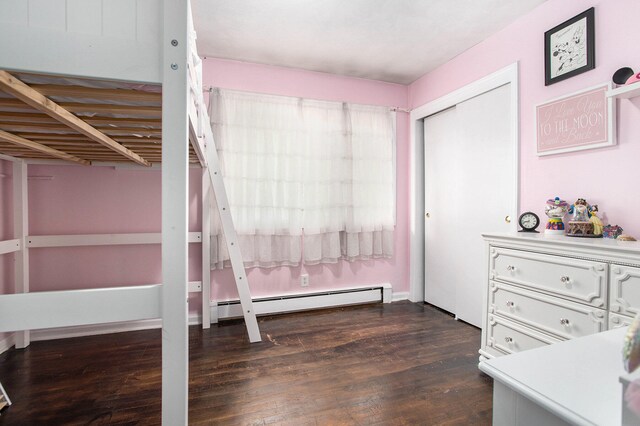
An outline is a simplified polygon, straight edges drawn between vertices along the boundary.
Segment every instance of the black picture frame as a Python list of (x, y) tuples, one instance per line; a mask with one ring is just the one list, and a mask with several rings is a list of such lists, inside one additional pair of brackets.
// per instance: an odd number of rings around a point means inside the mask
[(595, 68), (595, 9), (592, 7), (544, 33), (545, 51), (545, 87)]

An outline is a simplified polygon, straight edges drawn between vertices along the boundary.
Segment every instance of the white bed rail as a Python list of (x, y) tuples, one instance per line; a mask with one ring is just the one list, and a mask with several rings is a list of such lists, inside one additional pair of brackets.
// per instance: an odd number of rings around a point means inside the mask
[(0, 241), (0, 255), (5, 254), (16, 252), (21, 250), (21, 246), (20, 241), (19, 239), (14, 239), (10, 240)]
[[(144, 245), (155, 244), (161, 244), (161, 233), (129, 233), (125, 234), (95, 234), (73, 235), (57, 235), (35, 236), (28, 236), (26, 244), (28, 248), (60, 247), (88, 246)], [(202, 239), (200, 232), (189, 232), (188, 243), (200, 243)]]
[(124, 287), (46, 292), (39, 292), (4, 295), (0, 298), (0, 332), (7, 332), (48, 328), (106, 323), (158, 318), (162, 317), (160, 306), (162, 285), (148, 285), (146, 286)]

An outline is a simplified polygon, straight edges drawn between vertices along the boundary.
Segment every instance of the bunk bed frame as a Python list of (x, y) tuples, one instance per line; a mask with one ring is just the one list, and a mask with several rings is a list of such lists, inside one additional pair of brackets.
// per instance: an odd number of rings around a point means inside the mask
[[(202, 325), (207, 329), (212, 321), (210, 314), (210, 206), (214, 195), (223, 227), (250, 341), (260, 341), (260, 335), (224, 186), (203, 96), (200, 60), (195, 49), (195, 34), (188, 0), (132, 0), (125, 2), (76, 1), (54, 0), (30, 8), (27, 0), (14, 0), (0, 4), (0, 94), (0, 159), (13, 161), (14, 238), (0, 243), (0, 255), (15, 253), (15, 294), (0, 295), (0, 332), (15, 332), (15, 347), (26, 348), (30, 341), (29, 330), (150, 319), (162, 319), (162, 422), (167, 425), (187, 425), (188, 416), (188, 291), (202, 291)], [(157, 234), (116, 234), (60, 236), (30, 236), (28, 224), (27, 164), (52, 159), (84, 165), (132, 162), (146, 168), (161, 162), (162, 186), (162, 231)], [(158, 244), (162, 245), (162, 284), (83, 290), (29, 293), (29, 248), (41, 247), (140, 244)], [(188, 171), (193, 162), (203, 167), (202, 192), (202, 233), (188, 233)], [(188, 243), (202, 243), (202, 283), (188, 283)], [(152, 91), (149, 87), (161, 88), (161, 93)]]

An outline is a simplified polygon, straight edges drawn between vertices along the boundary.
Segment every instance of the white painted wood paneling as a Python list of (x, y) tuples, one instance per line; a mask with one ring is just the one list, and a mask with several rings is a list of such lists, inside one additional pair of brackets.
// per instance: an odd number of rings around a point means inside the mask
[(108, 0), (103, 2), (103, 35), (109, 37), (122, 38), (130, 40), (136, 40), (137, 7), (136, 2), (131, 0)]
[(0, 0), (0, 69), (11, 71), (22, 71), (151, 83), (161, 83), (160, 59), (161, 55), (161, 20), (162, 2), (158, 0), (68, 0)]
[(11, 23), (20, 24), (25, 26), (28, 25), (28, 20), (29, 0), (0, 0), (0, 23)]
[(158, 6), (159, 0), (137, 0), (137, 11), (136, 38), (139, 42), (146, 43), (155, 43), (161, 38), (162, 32), (162, 17), (161, 8)]
[(74, 33), (98, 35), (102, 35), (102, 0), (67, 0), (67, 31)]
[(28, 7), (28, 25), (31, 27), (48, 28), (66, 32), (66, 0), (29, 0)]

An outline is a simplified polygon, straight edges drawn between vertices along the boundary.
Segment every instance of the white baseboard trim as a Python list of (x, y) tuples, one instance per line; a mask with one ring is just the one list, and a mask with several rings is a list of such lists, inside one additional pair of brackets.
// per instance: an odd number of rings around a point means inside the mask
[[(386, 283), (372, 285), (358, 286), (333, 290), (325, 290), (313, 293), (309, 292), (276, 296), (265, 298), (255, 298), (253, 302), (254, 310), (257, 315), (262, 315), (309, 310), (333, 307), (378, 302), (389, 303), (393, 300), (391, 284)], [(242, 310), (238, 300), (230, 300), (226, 301), (215, 301), (210, 304), (211, 318), (226, 319), (242, 317)]]
[(394, 292), (393, 294), (392, 301), (395, 302), (405, 300), (409, 300), (410, 292), (406, 291), (408, 292)]
[[(31, 341), (38, 341), (49, 340), (107, 334), (134, 331), (161, 328), (161, 319), (152, 319), (148, 320), (144, 320), (124, 322), (66, 327), (57, 328), (34, 330), (31, 333)], [(189, 325), (197, 325), (201, 323), (201, 316), (197, 314), (191, 314), (189, 317)]]
[(16, 334), (12, 333), (0, 340), (0, 354), (4, 353), (6, 351), (15, 345), (15, 335)]

